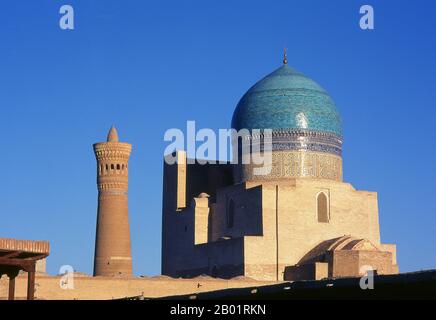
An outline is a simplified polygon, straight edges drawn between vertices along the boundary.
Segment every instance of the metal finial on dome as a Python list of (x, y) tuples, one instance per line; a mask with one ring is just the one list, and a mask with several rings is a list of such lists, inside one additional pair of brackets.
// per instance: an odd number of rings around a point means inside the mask
[(118, 134), (116, 129), (114, 125), (112, 125), (111, 129), (109, 131), (107, 138), (107, 142), (119, 142)]
[(287, 65), (288, 62), (287, 57), (287, 50), (285, 47), (284, 49), (283, 64), (286, 65)]

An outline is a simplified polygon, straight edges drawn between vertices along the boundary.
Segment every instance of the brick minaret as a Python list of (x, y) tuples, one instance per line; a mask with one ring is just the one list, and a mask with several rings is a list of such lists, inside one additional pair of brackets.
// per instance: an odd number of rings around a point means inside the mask
[(93, 145), (95, 155), (97, 160), (98, 210), (94, 267), (94, 276), (114, 276), (118, 275), (127, 276), (132, 276), (132, 260), (131, 255), (130, 232), (128, 217), (128, 163), (132, 145), (124, 142), (119, 142), (116, 128), (112, 127), (109, 132), (106, 142), (97, 143)]

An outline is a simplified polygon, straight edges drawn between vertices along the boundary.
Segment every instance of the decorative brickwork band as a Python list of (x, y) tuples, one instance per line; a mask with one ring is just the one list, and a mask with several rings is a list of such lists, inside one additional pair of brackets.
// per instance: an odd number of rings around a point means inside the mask
[[(272, 131), (272, 135), (262, 131), (259, 135), (255, 133), (250, 136), (244, 136), (242, 140), (249, 140), (252, 145), (260, 144), (260, 150), (263, 151), (264, 147), (263, 142), (266, 136), (272, 140), (272, 151), (279, 151), (291, 150), (298, 151), (308, 151), (321, 152), (333, 154), (338, 156), (342, 156), (342, 137), (332, 133), (301, 129), (276, 130), (276, 129)], [(238, 144), (239, 150), (241, 150), (242, 144)]]
[(235, 168), (235, 177), (237, 182), (252, 181), (262, 181), (292, 178), (315, 178), (342, 181), (342, 158), (332, 154), (303, 151), (272, 151), (272, 167), (270, 173), (265, 175), (253, 175), (255, 164), (238, 164)]
[[(255, 180), (261, 181), (292, 178), (315, 178), (342, 181), (342, 137), (332, 133), (301, 129), (296, 129), (280, 130), (276, 129), (271, 131), (260, 131), (260, 133), (253, 131), (251, 135), (241, 136), (238, 142), (238, 163), (234, 168), (234, 177), (236, 182), (241, 182)], [(261, 152), (260, 156), (265, 158), (270, 151), (272, 161), (271, 170), (266, 170), (264, 174), (255, 174), (255, 169), (263, 166), (256, 165), (251, 162), (249, 163), (243, 162), (243, 155), (257, 155), (256, 150)], [(273, 143), (267, 147), (266, 143)]]

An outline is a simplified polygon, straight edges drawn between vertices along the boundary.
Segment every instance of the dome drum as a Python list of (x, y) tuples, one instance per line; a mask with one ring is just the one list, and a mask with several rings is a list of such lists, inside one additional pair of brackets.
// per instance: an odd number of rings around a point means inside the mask
[[(234, 168), (234, 180), (240, 182), (255, 180), (270, 180), (296, 178), (305, 178), (326, 179), (342, 181), (342, 133), (341, 118), (332, 99), (326, 91), (314, 81), (285, 64), (259, 81), (246, 92), (239, 102), (234, 112), (232, 120), (232, 128), (238, 131), (238, 139), (233, 138), (234, 143), (239, 142), (233, 146), (237, 152), (237, 164)], [(260, 175), (254, 174), (254, 170), (259, 172), (258, 165), (244, 161), (249, 154), (258, 158), (267, 156), (271, 151), (271, 170), (260, 171), (267, 173)]]
[[(342, 156), (342, 138), (335, 134), (327, 132), (320, 132), (311, 130), (299, 129), (290, 129), (286, 130), (273, 130), (270, 132), (266, 132), (262, 130), (259, 134), (254, 133), (243, 138), (243, 141), (253, 147), (260, 145), (256, 150), (263, 152), (265, 149), (265, 140), (273, 142), (271, 148), (267, 148), (267, 150), (276, 151), (292, 150), (297, 151), (308, 151), (321, 152), (333, 154), (338, 156)], [(238, 143), (238, 155), (243, 153), (242, 143)]]

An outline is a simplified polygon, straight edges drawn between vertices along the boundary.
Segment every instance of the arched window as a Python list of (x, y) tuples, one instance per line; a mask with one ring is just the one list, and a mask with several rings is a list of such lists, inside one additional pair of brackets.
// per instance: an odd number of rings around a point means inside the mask
[(117, 170), (121, 170), (121, 168), (120, 164), (117, 164)]
[(235, 207), (233, 199), (232, 198), (229, 202), (227, 210), (227, 228), (233, 228), (234, 222), (234, 213)]
[(111, 170), (114, 170), (115, 168), (114, 164), (111, 164)]
[(328, 223), (329, 221), (329, 208), (328, 199), (327, 195), (324, 192), (320, 192), (317, 196), (317, 210), (318, 222), (323, 223)]

